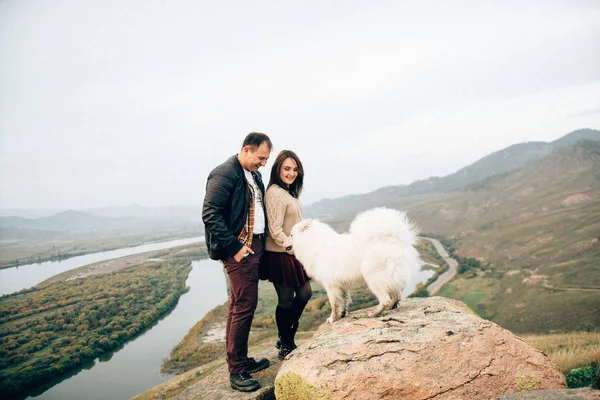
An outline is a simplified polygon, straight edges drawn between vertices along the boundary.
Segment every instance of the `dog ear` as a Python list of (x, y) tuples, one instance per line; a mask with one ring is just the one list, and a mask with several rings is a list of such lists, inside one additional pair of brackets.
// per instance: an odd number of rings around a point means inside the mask
[(312, 219), (308, 218), (310, 219), (306, 219), (300, 229), (300, 232), (305, 232), (310, 226), (312, 222)]

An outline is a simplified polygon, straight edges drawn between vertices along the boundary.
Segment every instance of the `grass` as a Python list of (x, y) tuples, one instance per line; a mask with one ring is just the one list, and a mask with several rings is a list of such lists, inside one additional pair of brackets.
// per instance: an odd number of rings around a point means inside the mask
[(463, 277), (458, 276), (444, 286), (438, 295), (442, 297), (454, 298), (463, 302), (476, 312), (483, 318), (489, 319), (493, 320), (495, 314), (498, 310), (497, 304), (498, 298), (502, 298), (502, 293), (507, 290), (502, 284), (506, 282), (493, 277), (490, 273), (480, 273), (475, 278)]
[(600, 363), (600, 332), (572, 332), (571, 333), (544, 335), (526, 335), (521, 337), (526, 342), (546, 354), (559, 368), (563, 373), (567, 374), (572, 368), (578, 368), (589, 365), (593, 362)]
[(495, 271), (480, 272), (471, 278), (458, 276), (446, 285), (438, 295), (451, 298), (465, 302), (482, 317), (493, 321), (505, 328), (518, 334), (538, 334), (565, 333), (573, 331), (591, 331), (600, 326), (600, 317), (597, 306), (600, 302), (600, 290), (568, 290), (545, 286), (544, 280), (536, 281), (527, 281), (536, 274), (526, 270), (514, 270), (512, 274)]

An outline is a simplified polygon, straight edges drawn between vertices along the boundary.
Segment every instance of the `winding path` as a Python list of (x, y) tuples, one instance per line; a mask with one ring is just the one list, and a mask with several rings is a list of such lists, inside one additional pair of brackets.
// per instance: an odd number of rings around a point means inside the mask
[(457, 275), (458, 269), (458, 262), (450, 257), (442, 245), (438, 240), (432, 238), (422, 237), (420, 239), (426, 240), (432, 243), (437, 251), (444, 260), (449, 266), (448, 270), (438, 277), (438, 279), (429, 285), (427, 289), (430, 295), (434, 295), (447, 283)]

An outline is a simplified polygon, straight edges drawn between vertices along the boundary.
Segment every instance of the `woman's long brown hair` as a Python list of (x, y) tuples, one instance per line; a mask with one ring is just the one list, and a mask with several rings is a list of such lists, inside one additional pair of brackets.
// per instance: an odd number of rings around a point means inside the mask
[[(303, 184), (304, 172), (302, 164), (298, 156), (292, 150), (282, 150), (277, 156), (271, 170), (268, 187), (274, 184), (276, 184), (284, 189), (288, 190), (291, 195), (297, 198), (300, 196), (302, 190)], [(298, 169), (298, 174), (293, 183), (289, 186), (282, 181), (280, 177), (280, 171), (283, 163), (287, 158), (291, 158), (296, 162)]]

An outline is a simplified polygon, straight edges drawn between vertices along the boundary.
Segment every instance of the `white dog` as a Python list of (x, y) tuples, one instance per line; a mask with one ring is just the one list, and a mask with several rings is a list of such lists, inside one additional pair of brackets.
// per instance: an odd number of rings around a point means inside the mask
[(359, 214), (352, 223), (348, 234), (339, 234), (329, 226), (317, 220), (308, 219), (300, 222), (291, 229), (293, 251), (298, 260), (303, 264), (307, 274), (319, 282), (325, 287), (332, 310), (331, 316), (326, 321), (333, 322), (345, 316), (351, 301), (348, 291), (352, 288), (367, 285), (380, 302), (370, 317), (379, 316), (383, 311), (393, 309), (400, 300), (401, 292), (410, 280), (410, 271), (419, 269), (418, 253), (414, 246), (418, 232), (415, 226), (403, 212), (386, 208), (375, 208)]

